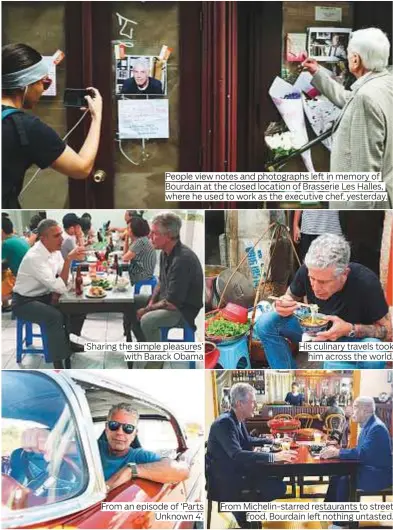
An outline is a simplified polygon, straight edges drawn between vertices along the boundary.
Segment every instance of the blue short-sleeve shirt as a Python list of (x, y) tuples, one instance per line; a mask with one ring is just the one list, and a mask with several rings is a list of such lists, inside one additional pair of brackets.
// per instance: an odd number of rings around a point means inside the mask
[(135, 449), (131, 448), (127, 454), (119, 457), (114, 455), (109, 452), (108, 442), (104, 439), (100, 438), (98, 441), (99, 450), (103, 467), (105, 480), (107, 480), (114, 474), (129, 463), (142, 464), (161, 461), (161, 457), (156, 453), (139, 448)]

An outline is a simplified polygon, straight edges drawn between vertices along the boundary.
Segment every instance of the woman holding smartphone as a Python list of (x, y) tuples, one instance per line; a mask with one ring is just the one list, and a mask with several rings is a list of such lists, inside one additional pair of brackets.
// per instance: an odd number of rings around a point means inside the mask
[(51, 167), (60, 173), (75, 179), (86, 179), (92, 171), (99, 144), (102, 113), (102, 97), (96, 88), (89, 88), (95, 97), (86, 96), (87, 107), (90, 112), (91, 122), (88, 134), (79, 154), (66, 144), (53, 129), (44, 123), (37, 117), (23, 111), (27, 109), (33, 109), (39, 101), (43, 92), (50, 87), (51, 80), (48, 76), (48, 69), (42, 57), (36, 50), (25, 44), (10, 44), (2, 47), (2, 208), (20, 208), (18, 197), (22, 189), (25, 172), (33, 163), (42, 168)]

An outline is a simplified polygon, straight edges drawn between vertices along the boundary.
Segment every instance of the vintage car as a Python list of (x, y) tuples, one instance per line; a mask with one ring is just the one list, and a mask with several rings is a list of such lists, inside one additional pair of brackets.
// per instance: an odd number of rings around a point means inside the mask
[[(154, 399), (131, 387), (84, 370), (48, 371), (33, 370), (11, 371), (2, 372), (2, 528), (145, 528), (190, 528), (203, 526), (192, 521), (180, 522), (156, 521), (154, 512), (116, 511), (101, 511), (101, 502), (200, 502), (202, 493), (203, 439), (196, 433), (188, 439), (173, 414)], [(132, 480), (107, 493), (97, 440), (104, 435), (106, 416), (111, 406), (120, 402), (132, 403), (139, 412), (138, 439), (133, 442), (144, 448), (174, 459), (186, 459), (190, 466), (189, 478), (177, 484), (169, 483), (163, 484), (141, 479)], [(39, 453), (22, 449), (21, 438), (31, 428), (50, 430), (44, 450)]]

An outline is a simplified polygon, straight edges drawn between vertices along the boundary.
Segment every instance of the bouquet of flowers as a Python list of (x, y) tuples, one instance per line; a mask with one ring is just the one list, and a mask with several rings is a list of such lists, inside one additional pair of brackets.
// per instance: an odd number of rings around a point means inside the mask
[[(293, 87), (291, 84), (276, 76), (270, 88), (269, 93), (276, 107), (280, 113), (289, 131), (293, 136), (292, 143), (298, 148), (307, 143), (308, 139), (301, 96), (301, 92)], [(314, 169), (311, 157), (311, 151), (309, 150), (301, 154), (307, 171), (314, 172)]]
[(278, 122), (271, 122), (265, 132), (265, 142), (272, 154), (271, 162), (275, 162), (291, 154), (301, 147), (303, 144), (295, 134), (288, 130), (284, 122), (276, 123)]

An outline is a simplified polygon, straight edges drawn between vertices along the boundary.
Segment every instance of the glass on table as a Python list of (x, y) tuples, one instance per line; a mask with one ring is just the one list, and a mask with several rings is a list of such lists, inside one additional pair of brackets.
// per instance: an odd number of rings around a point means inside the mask
[(322, 439), (322, 433), (319, 431), (315, 431), (314, 434), (314, 440), (316, 444), (320, 444)]

